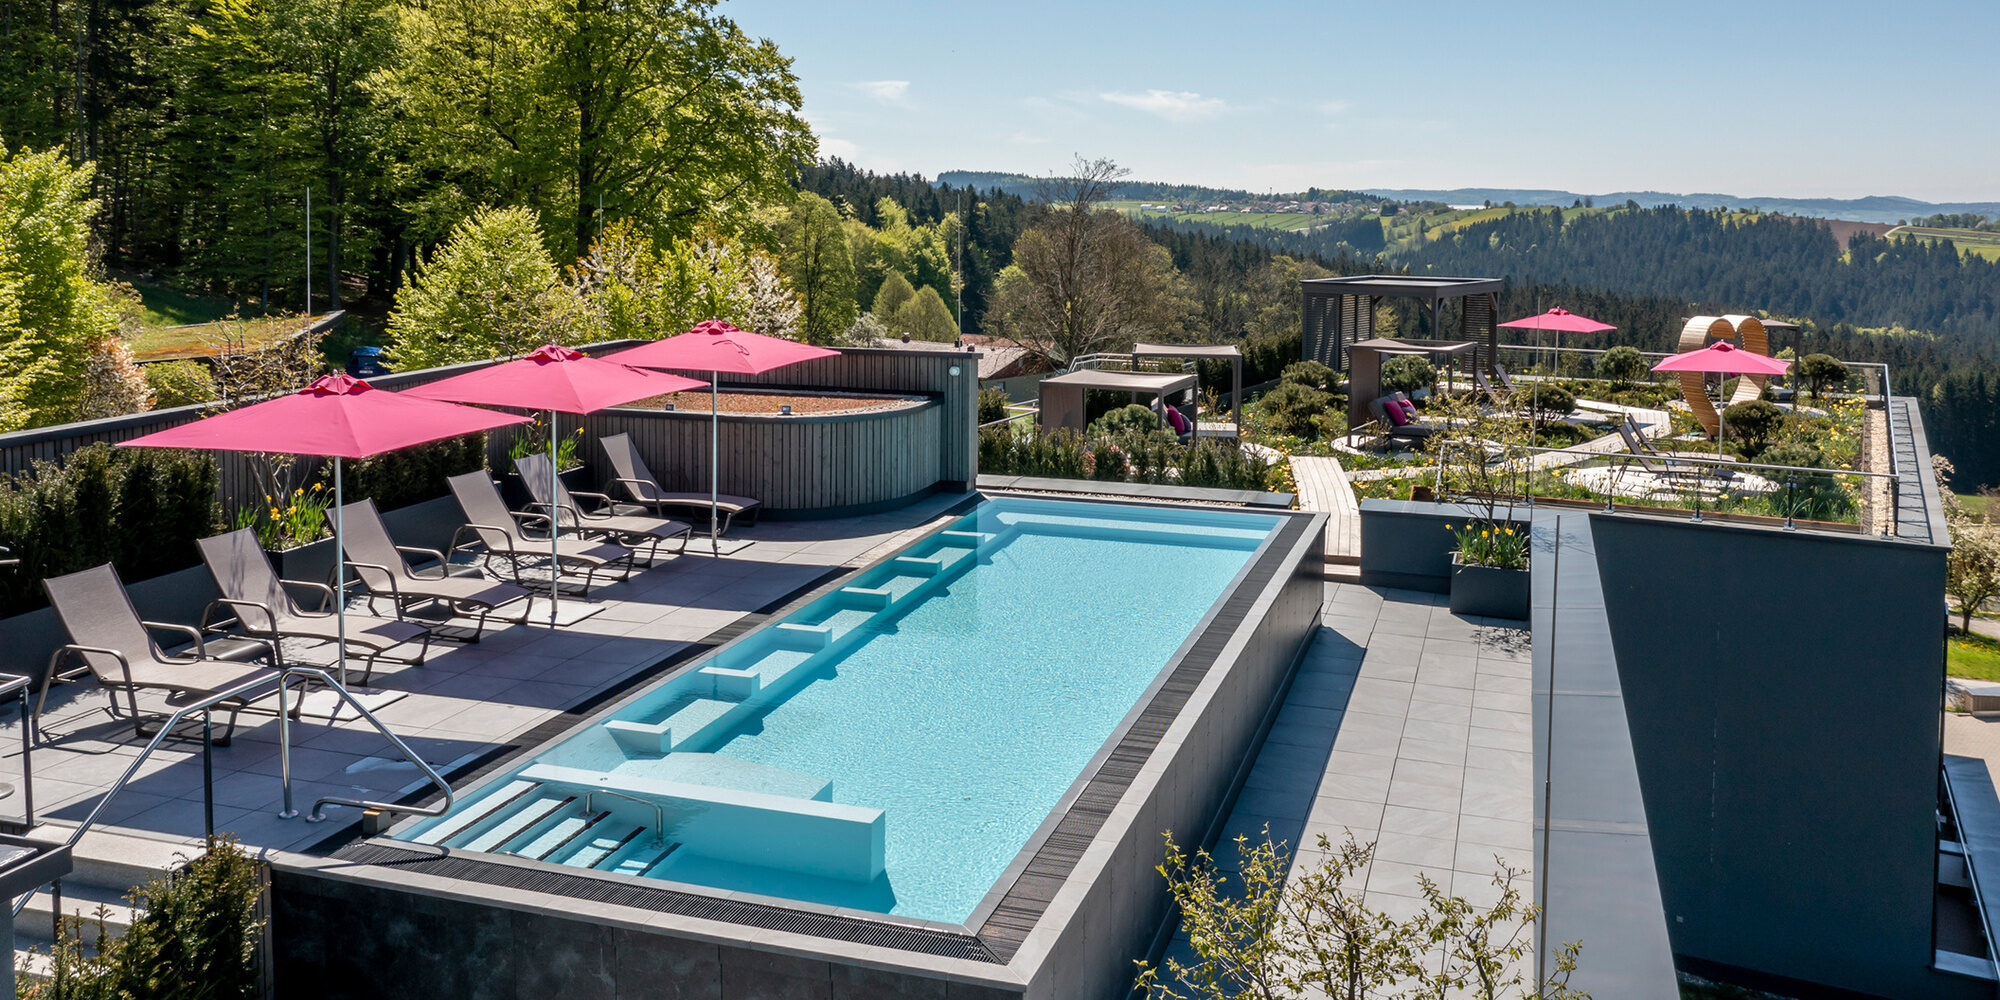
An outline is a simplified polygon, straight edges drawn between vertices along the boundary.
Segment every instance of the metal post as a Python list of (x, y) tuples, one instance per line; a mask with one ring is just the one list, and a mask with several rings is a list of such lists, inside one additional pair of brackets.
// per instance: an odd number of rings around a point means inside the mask
[(719, 392), (717, 386), (719, 371), (711, 371), (711, 536), (712, 556), (719, 556), (718, 508), (719, 504)]
[(311, 317), (312, 293), (312, 244), (311, 225), (312, 217), (311, 198), (312, 188), (308, 186), (305, 192), (305, 300), (304, 313), (306, 317)]
[(286, 702), (286, 691), (290, 675), (281, 669), (277, 692), (279, 709), (282, 805), (279, 817), (285, 819), (295, 818), (298, 814), (294, 806), (290, 762), (291, 750), (289, 721), (290, 717)]
[(342, 459), (335, 455), (334, 460), (335, 482), (335, 532), (336, 550), (334, 554), (336, 566), (335, 608), (337, 617), (337, 673), (344, 687), (347, 681), (346, 670), (345, 615), (346, 601), (344, 568), (345, 563), (342, 545), (344, 538), (344, 493)]
[(1784, 527), (1787, 531), (1796, 530), (1794, 520), (1796, 509), (1796, 474), (1788, 474), (1786, 478), (1787, 502), (1787, 512)]
[(22, 735), (22, 745), (23, 775), (22, 792), (24, 800), (25, 826), (31, 830), (35, 825), (35, 817), (32, 790), (32, 777), (31, 754), (33, 740), (31, 730), (31, 709), (28, 691), (25, 687), (19, 694)]
[(548, 510), (551, 551), (551, 607), (549, 623), (552, 629), (557, 626), (557, 614), (559, 602), (559, 578), (560, 572), (559, 549), (559, 490), (558, 447), (558, 412), (551, 408), (550, 413), (549, 440), (550, 479), (549, 494), (550, 502)]
[(204, 828), (206, 841), (213, 843), (215, 836), (212, 750), (213, 752), (212, 725), (212, 712), (204, 707), (203, 714), (203, 728)]

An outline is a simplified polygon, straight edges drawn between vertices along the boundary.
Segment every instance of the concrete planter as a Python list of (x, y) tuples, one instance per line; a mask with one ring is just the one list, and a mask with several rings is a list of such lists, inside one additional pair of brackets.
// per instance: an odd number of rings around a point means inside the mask
[(1509, 569), (1462, 564), (1457, 553), (1453, 553), (1449, 607), (1453, 614), (1489, 617), (1525, 621), (1529, 616), (1531, 592), (1531, 577), (1527, 568)]
[[(334, 541), (330, 536), (313, 542), (281, 550), (266, 549), (265, 553), (281, 579), (325, 583), (331, 584), (335, 554)], [(332, 531), (332, 513), (329, 511), (328, 532)]]

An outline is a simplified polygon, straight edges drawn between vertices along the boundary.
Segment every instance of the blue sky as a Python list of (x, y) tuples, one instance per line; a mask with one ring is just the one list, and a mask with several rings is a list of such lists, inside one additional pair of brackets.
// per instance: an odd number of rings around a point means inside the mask
[(2000, 200), (2000, 105), (1992, 57), (2000, 37), (2000, 0), (1881, 3), (1497, 3), (1097, 3), (828, 3), (823, 0), (738, 0), (722, 10), (793, 57), (823, 150), (877, 170), (991, 169), (1049, 174), (1078, 154), (1114, 158), (1142, 179), (1279, 190), (1319, 187), (1531, 187), (1837, 197), (1896, 194), (1932, 200)]

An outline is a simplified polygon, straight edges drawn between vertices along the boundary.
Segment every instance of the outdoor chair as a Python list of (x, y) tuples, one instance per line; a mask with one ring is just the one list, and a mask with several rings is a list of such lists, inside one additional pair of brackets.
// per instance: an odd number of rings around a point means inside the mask
[[(558, 523), (566, 531), (573, 528), (580, 537), (605, 539), (635, 550), (644, 548), (648, 565), (657, 561), (661, 544), (677, 540), (676, 554), (684, 551), (693, 530), (687, 522), (620, 511), (609, 495), (570, 490), (556, 477), (553, 504), (549, 496), (551, 464), (547, 455), (535, 454), (515, 459), (516, 468), (534, 499), (528, 509), (535, 512), (554, 511)], [(591, 507), (580, 504), (579, 499), (590, 501)]]
[[(198, 541), (203, 559), (223, 595), (204, 611), (202, 629), (234, 629), (269, 643), (282, 666), (282, 640), (289, 638), (339, 643), (342, 629), (335, 611), (338, 601), (332, 588), (323, 583), (280, 580), (251, 530), (243, 529)], [(432, 632), (422, 625), (401, 619), (400, 608), (395, 619), (350, 612), (345, 617), (346, 655), (365, 663), (361, 684), (366, 685), (379, 658), (417, 666), (427, 657)], [(286, 588), (304, 588), (320, 595), (317, 609), (300, 608)]]
[[(437, 550), (397, 545), (391, 538), (372, 500), (363, 500), (342, 507), (344, 562), (354, 580), (367, 589), (368, 609), (374, 613), (377, 598), (389, 599), (399, 615), (420, 604), (443, 605), (451, 615), (475, 619), (475, 626), (468, 642), (477, 643), (489, 618), (525, 623), (528, 613), (530, 592), (516, 585), (485, 578), (475, 568), (454, 573), (446, 556)], [(428, 570), (422, 575), (411, 569), (406, 556), (426, 556), (435, 561), (435, 576)], [(519, 616), (499, 616), (498, 610), (519, 601)]]
[[(613, 507), (618, 514), (648, 511), (661, 517), (667, 509), (688, 510), (692, 521), (695, 512), (704, 517), (709, 514), (711, 497), (708, 493), (672, 492), (662, 489), (626, 433), (599, 438), (614, 475), (612, 483), (621, 488), (631, 502)], [(717, 533), (726, 534), (736, 519), (743, 518), (747, 523), (754, 524), (761, 509), (761, 502), (755, 498), (723, 494), (715, 497), (715, 508), (720, 517)]]
[(1492, 367), (1493, 381), (1507, 397), (1511, 398), (1519, 387), (1511, 378), (1507, 371), (1496, 362)]
[[(53, 653), (30, 719), (31, 737), (40, 742), (40, 721), (50, 686), (56, 679), (71, 680), (88, 673), (107, 691), (112, 716), (129, 716), (139, 737), (150, 737), (149, 718), (140, 712), (136, 696), (140, 690), (166, 691), (168, 704), (177, 708), (205, 699), (236, 692), (217, 704), (228, 708), (228, 723), (217, 745), (229, 744), (240, 712), (252, 702), (276, 692), (280, 671), (251, 663), (259, 658), (272, 663), (272, 646), (264, 640), (238, 638), (211, 640), (193, 626), (142, 621), (114, 568), (107, 564), (43, 581), (53, 608), (72, 641)], [(190, 642), (187, 652), (168, 656), (153, 639), (152, 631), (183, 634)], [(125, 694), (125, 707), (119, 707), (119, 692)], [(80, 661), (65, 669), (64, 660)]]
[[(1683, 452), (1662, 450), (1654, 446), (1628, 414), (1623, 419), (1617, 428), (1628, 449), (1635, 453), (1642, 453), (1655, 458), (1681, 457), (1730, 462), (1741, 461), (1736, 456), (1705, 452)], [(1717, 468), (1711, 473), (1720, 478), (1726, 479), (1734, 477), (1734, 471), (1724, 468)]]
[[(1682, 456), (1653, 449), (1628, 416), (1617, 428), (1627, 447), (1628, 455), (1613, 480), (1614, 489), (1623, 483), (1626, 476), (1634, 466), (1653, 479), (1646, 489), (1648, 496), (1660, 493), (1717, 495), (1733, 476), (1731, 470), (1719, 469), (1706, 472), (1699, 466), (1683, 464), (1673, 460)], [(1718, 484), (1712, 487), (1705, 481), (1710, 475), (1719, 480)]]
[(1406, 418), (1407, 422), (1399, 423), (1389, 415), (1388, 404), (1407, 402), (1407, 396), (1399, 392), (1369, 401), (1369, 412), (1374, 419), (1387, 429), (1386, 435), (1389, 439), (1418, 443), (1445, 429), (1438, 426), (1420, 423), (1414, 418)]
[(449, 486), (469, 521), (454, 534), (450, 552), (475, 554), (490, 572), (494, 559), (505, 561), (517, 585), (525, 581), (521, 571), (526, 564), (553, 557), (549, 571), (559, 580), (566, 566), (576, 566), (583, 574), (582, 591), (586, 596), (599, 581), (599, 574), (616, 574), (619, 581), (630, 577), (636, 565), (636, 553), (625, 546), (576, 538), (559, 538), (553, 547), (548, 537), (534, 538), (523, 527), (530, 523), (546, 528), (553, 520), (547, 513), (509, 511), (489, 474), (480, 470), (448, 478)]

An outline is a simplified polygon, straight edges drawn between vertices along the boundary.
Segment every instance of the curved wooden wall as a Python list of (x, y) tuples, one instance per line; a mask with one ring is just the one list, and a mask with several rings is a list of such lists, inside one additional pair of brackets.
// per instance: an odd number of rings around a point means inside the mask
[[(922, 492), (948, 477), (941, 468), (945, 407), (931, 398), (899, 409), (829, 416), (722, 414), (719, 427), (721, 493), (757, 497), (770, 512), (834, 511), (883, 504)], [(705, 491), (709, 485), (710, 417), (707, 411), (607, 409), (586, 418), (591, 453), (584, 457), (596, 482), (609, 474), (595, 439), (628, 432), (653, 474), (670, 490)]]
[[(1687, 320), (1680, 335), (1677, 351), (1681, 353), (1702, 349), (1715, 340), (1728, 341), (1740, 349), (1761, 355), (1770, 355), (1767, 331), (1756, 317), (1732, 314), (1719, 317), (1699, 316)], [(1712, 438), (1719, 432), (1721, 421), (1720, 414), (1706, 395), (1703, 373), (1681, 372), (1677, 376), (1683, 396), (1695, 418)], [(1738, 387), (1724, 406), (1759, 398), (1768, 381), (1768, 376), (1754, 375), (1740, 378)]]

